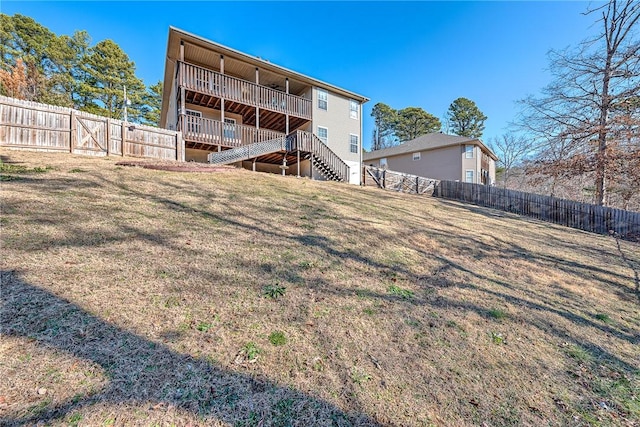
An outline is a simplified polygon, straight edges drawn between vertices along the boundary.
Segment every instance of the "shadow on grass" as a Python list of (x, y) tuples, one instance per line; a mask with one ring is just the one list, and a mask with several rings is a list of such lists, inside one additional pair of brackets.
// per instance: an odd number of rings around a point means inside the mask
[(176, 352), (162, 345), (121, 329), (44, 290), (23, 281), (15, 272), (3, 271), (1, 275), (2, 285), (2, 307), (0, 318), (4, 335), (31, 338), (39, 345), (55, 349), (100, 365), (109, 379), (108, 386), (94, 394), (81, 397), (51, 408), (46, 408), (34, 415), (0, 417), (0, 425), (20, 425), (61, 420), (68, 414), (94, 404), (127, 404), (146, 406), (162, 403), (188, 411), (204, 420), (217, 421), (238, 425), (272, 425), (277, 419), (288, 425), (376, 426), (380, 425), (365, 414), (343, 412), (333, 404), (269, 380), (221, 368), (205, 360)]

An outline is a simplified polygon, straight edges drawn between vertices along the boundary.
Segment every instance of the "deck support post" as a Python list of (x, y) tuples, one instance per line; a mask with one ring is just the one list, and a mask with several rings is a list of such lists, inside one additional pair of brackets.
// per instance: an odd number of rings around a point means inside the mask
[[(287, 110), (286, 117), (286, 125), (285, 134), (288, 135), (290, 131), (290, 121), (288, 112), (289, 110), (289, 105), (286, 105), (286, 112)], [(286, 90), (286, 94), (289, 95), (289, 80), (287, 76), (285, 83)]]
[[(256, 94), (255, 99), (257, 104), (259, 104), (260, 88), (258, 87), (259, 83), (259, 68), (257, 67), (256, 66), (255, 71)], [(258, 106), (256, 106), (256, 129), (259, 129), (259, 112), (260, 110)], [(258, 138), (255, 138), (257, 140), (253, 142), (258, 142)]]
[(283, 163), (281, 167), (282, 169), (282, 176), (285, 176), (287, 167), (286, 153), (284, 153), (283, 156)]
[(256, 164), (257, 158), (254, 158), (252, 164), (252, 171), (255, 172), (256, 170)]
[(298, 148), (297, 153), (297, 176), (299, 179), (300, 175), (300, 151)]
[[(226, 90), (226, 87), (221, 87), (221, 97), (220, 101), (221, 121), (222, 122), (220, 132), (220, 144), (221, 146), (224, 140), (225, 126), (224, 108), (225, 102), (224, 94)], [(220, 55), (220, 73), (224, 76), (224, 55)], [(224, 82), (224, 78), (223, 78), (221, 83)], [(221, 150), (221, 148), (219, 145), (218, 149)]]

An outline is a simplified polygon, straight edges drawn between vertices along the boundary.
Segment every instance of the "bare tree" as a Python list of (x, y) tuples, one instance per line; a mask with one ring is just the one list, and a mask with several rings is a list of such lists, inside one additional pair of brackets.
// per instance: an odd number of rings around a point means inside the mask
[(586, 14), (598, 14), (601, 31), (598, 37), (582, 42), (575, 50), (554, 51), (550, 53), (550, 68), (554, 81), (543, 90), (543, 96), (539, 98), (530, 97), (523, 101), (525, 108), (521, 121), (522, 126), (530, 131), (540, 143), (541, 153), (547, 152), (549, 147), (554, 151), (554, 145), (561, 144), (565, 163), (562, 167), (571, 167), (576, 174), (593, 172), (595, 204), (606, 204), (609, 170), (612, 164), (611, 147), (617, 145), (616, 136), (620, 134), (620, 109), (615, 107), (637, 99), (640, 94), (640, 43), (636, 37), (636, 27), (640, 18), (640, 3), (632, 0), (611, 0), (606, 4), (586, 12)]
[(507, 188), (514, 168), (520, 165), (532, 149), (530, 141), (522, 135), (518, 135), (514, 133), (511, 132), (492, 138), (489, 143), (490, 147), (498, 157), (497, 166), (502, 169), (501, 174), (504, 187)]

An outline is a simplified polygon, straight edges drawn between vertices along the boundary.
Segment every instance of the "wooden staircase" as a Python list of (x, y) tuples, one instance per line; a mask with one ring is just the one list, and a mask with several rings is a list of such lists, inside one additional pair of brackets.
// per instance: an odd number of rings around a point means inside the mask
[(309, 152), (311, 162), (316, 171), (317, 171), (328, 180), (349, 182), (349, 166), (313, 133), (298, 130), (287, 135), (287, 145), (291, 151)]
[(222, 165), (247, 160), (271, 153), (282, 151), (288, 151), (286, 146), (287, 142), (287, 138), (283, 136), (277, 138), (265, 141), (248, 144), (235, 148), (218, 152), (213, 152), (208, 155), (208, 159), (209, 163)]
[(299, 151), (306, 154), (303, 159), (309, 159), (314, 170), (318, 172), (327, 180), (349, 182), (349, 166), (328, 147), (314, 134), (303, 131), (294, 131), (288, 135), (265, 141), (248, 144), (231, 149), (218, 152), (213, 152), (208, 155), (208, 162), (214, 164), (228, 164), (250, 159), (277, 152), (294, 152)]

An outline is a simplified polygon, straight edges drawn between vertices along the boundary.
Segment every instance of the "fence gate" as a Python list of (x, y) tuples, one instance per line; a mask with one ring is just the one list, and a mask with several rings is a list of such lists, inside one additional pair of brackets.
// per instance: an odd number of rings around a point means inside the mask
[(74, 142), (73, 153), (98, 156), (103, 156), (109, 154), (107, 134), (107, 124), (104, 120), (94, 119), (90, 117), (84, 117), (72, 114), (72, 130), (75, 134), (76, 138), (71, 138)]

